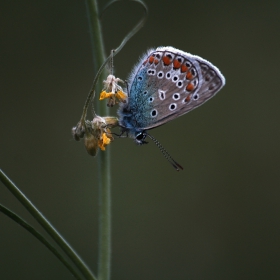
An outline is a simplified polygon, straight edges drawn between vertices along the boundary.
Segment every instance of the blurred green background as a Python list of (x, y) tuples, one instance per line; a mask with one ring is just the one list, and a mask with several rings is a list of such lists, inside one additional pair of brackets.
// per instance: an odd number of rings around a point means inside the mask
[[(210, 61), (219, 68), (226, 78), (226, 85), (214, 99), (186, 115), (152, 131), (152, 133), (185, 169), (177, 173), (167, 162), (153, 143), (138, 148), (131, 139), (117, 139), (110, 145), (112, 165), (112, 280), (193, 279), (280, 279), (280, 252), (279, 115), (280, 93), (279, 89), (280, 35), (280, 1), (168, 1), (148, 1), (149, 15), (146, 25), (127, 44), (114, 60), (116, 75), (124, 80), (137, 60), (147, 48), (168, 45), (200, 56)], [(90, 38), (85, 2), (76, 0), (48, 1), (25, 1), (2, 1), (0, 6), (1, 64), (1, 87), (0, 110), (1, 133), (0, 166), (53, 224), (95, 272), (97, 267), (98, 213), (97, 160), (87, 155), (82, 142), (74, 142), (70, 130), (79, 120), (84, 102), (94, 78)], [(27, 232), (4, 215), (0, 214), (0, 280), (25, 279), (73, 279), (71, 275), (53, 255)], [(142, 9), (137, 3), (125, 2), (112, 5), (103, 18), (104, 39), (107, 53), (121, 42), (122, 38), (142, 16)], [(12, 209), (43, 232), (41, 228), (4, 186), (0, 183), (0, 203)], [(102, 7), (107, 1), (101, 1)]]

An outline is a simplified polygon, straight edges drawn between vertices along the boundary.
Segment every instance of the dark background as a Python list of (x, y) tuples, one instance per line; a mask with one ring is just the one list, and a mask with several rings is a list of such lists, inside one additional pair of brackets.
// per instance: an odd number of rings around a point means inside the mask
[[(112, 280), (193, 279), (280, 279), (279, 135), (279, 119), (280, 1), (148, 1), (149, 15), (146, 25), (128, 43), (115, 59), (115, 74), (124, 80), (141, 54), (151, 47), (170, 45), (205, 58), (218, 67), (226, 78), (226, 85), (216, 97), (198, 109), (151, 132), (185, 169), (178, 173), (167, 162), (153, 143), (138, 148), (131, 139), (116, 139), (110, 147), (112, 164)], [(90, 37), (85, 2), (76, 0), (34, 1), (1, 1), (0, 12), (1, 47), (0, 152), (0, 166), (53, 224), (96, 273), (97, 263), (97, 223), (98, 219), (97, 160), (87, 155), (83, 143), (75, 142), (71, 136), (71, 129), (79, 120), (84, 102), (94, 77)], [(71, 275), (53, 255), (27, 232), (4, 215), (0, 214), (0, 278), (5, 280), (22, 279), (73, 279)], [(124, 36), (141, 17), (142, 9), (138, 4), (125, 2), (112, 5), (103, 18), (104, 39), (107, 53), (121, 42)], [(4, 186), (0, 183), (0, 203), (14, 210), (43, 233), (43, 230)]]

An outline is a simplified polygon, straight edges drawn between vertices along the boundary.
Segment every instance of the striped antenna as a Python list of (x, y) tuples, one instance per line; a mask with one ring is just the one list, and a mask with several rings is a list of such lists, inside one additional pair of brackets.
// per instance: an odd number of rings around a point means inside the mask
[(146, 133), (147, 136), (154, 141), (154, 142), (160, 150), (164, 156), (174, 168), (178, 171), (183, 170), (183, 167), (172, 158), (166, 150), (159, 142), (159, 141), (152, 136), (150, 134)]

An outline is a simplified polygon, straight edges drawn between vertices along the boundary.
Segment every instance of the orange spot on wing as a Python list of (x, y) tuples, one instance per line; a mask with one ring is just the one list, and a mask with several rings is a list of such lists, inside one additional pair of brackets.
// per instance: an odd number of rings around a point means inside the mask
[(194, 89), (194, 85), (191, 83), (189, 83), (186, 87), (187, 92), (188, 91), (192, 91)]
[(154, 61), (154, 57), (150, 56), (152, 57), (149, 57), (149, 62), (151, 65)]
[(164, 64), (166, 65), (170, 65), (171, 61), (171, 59), (169, 57), (165, 56), (164, 55), (163, 60)]
[(173, 62), (173, 67), (176, 69), (180, 68), (181, 64), (178, 60), (175, 59)]
[(154, 62), (154, 63), (156, 66), (159, 62), (159, 60), (155, 59)]
[(191, 98), (191, 94), (190, 94), (185, 98), (185, 102), (189, 102)]
[(186, 75), (186, 78), (190, 80), (193, 78), (193, 77), (190, 71), (188, 71)]
[(188, 69), (189, 68), (185, 65), (182, 65), (181, 68), (181, 72), (183, 72), (183, 73), (187, 71)]

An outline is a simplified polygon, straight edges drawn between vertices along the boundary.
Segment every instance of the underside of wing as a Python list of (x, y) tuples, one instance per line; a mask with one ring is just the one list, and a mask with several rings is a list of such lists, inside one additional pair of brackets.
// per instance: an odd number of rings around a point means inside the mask
[(145, 56), (133, 71), (129, 83), (129, 104), (124, 106), (129, 109), (131, 113), (129, 121), (132, 125), (142, 129), (151, 129), (189, 112), (204, 103), (212, 97), (222, 88), (225, 83), (225, 79), (218, 69), (208, 61), (196, 56), (175, 49), (171, 47), (163, 47), (151, 51)]

